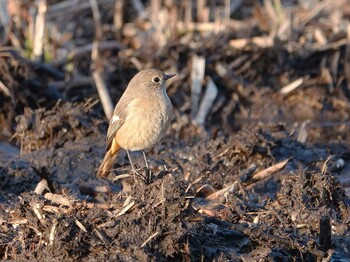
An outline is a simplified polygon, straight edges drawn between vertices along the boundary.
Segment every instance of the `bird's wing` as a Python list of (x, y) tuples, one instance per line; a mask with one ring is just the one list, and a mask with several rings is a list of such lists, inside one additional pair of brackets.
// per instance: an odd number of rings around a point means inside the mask
[(108, 151), (111, 146), (114, 138), (116, 134), (116, 133), (123, 124), (124, 123), (127, 116), (127, 111), (128, 105), (134, 98), (130, 96), (122, 96), (115, 109), (112, 117), (109, 123), (109, 125), (107, 133), (107, 139), (106, 137), (107, 143), (107, 149)]

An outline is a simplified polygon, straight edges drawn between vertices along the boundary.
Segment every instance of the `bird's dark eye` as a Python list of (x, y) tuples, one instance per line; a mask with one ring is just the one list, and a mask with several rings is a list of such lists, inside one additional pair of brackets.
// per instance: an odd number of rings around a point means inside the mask
[(160, 78), (156, 76), (157, 77), (153, 77), (152, 81), (156, 83), (159, 83), (160, 82)]

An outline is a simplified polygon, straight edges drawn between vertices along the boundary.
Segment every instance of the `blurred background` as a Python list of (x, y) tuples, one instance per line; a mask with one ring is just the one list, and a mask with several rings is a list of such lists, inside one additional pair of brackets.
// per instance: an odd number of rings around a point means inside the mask
[(245, 126), (268, 125), (282, 122), (288, 125), (292, 134), (302, 141), (333, 141), (346, 140), (348, 135), (350, 75), (349, 62), (349, 29), (350, 3), (344, 0), (324, 0), (291, 1), (271, 0), (260, 1), (226, 0), (188, 0), (184, 1), (160, 0), (143, 1), (139, 0), (76, 0), (72, 1), (36, 0), (2, 0), (0, 6), (0, 122), (0, 135), (7, 138), (12, 136), (16, 127), (15, 116), (23, 113), (25, 108), (52, 108), (58, 100), (74, 102), (90, 100), (94, 112), (109, 119), (111, 111), (131, 77), (141, 69), (155, 67), (167, 72), (175, 72), (179, 75), (171, 83), (168, 92), (177, 111), (177, 119), (207, 129), (217, 126), (229, 133)]

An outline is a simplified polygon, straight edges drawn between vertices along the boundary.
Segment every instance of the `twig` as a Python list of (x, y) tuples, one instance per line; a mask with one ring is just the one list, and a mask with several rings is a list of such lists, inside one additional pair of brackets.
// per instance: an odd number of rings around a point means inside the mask
[(224, 22), (225, 24), (225, 28), (229, 23), (231, 11), (231, 7), (230, 9), (231, 4), (231, 0), (225, 0), (224, 15), (225, 22)]
[(202, 88), (202, 84), (205, 72), (205, 58), (200, 56), (194, 56), (192, 60), (192, 64), (191, 79), (192, 83), (191, 84), (191, 96), (192, 108), (191, 113), (192, 119), (195, 119), (196, 115), (197, 115), (200, 98)]
[(200, 22), (205, 22), (206, 19), (205, 18), (204, 10), (205, 10), (204, 0), (197, 0), (196, 11), (197, 9), (197, 20)]
[(33, 226), (27, 225), (25, 226), (31, 229), (35, 232), (37, 236), (42, 236), (42, 232), (40, 232), (40, 230)]
[(33, 210), (35, 214), (39, 220), (40, 222), (43, 218), (43, 217), (38, 209), (39, 208), (33, 207)]
[(87, 203), (83, 201), (84, 202), (74, 202), (74, 206), (79, 207), (84, 207), (89, 209), (97, 207), (103, 209), (109, 209), (113, 207), (113, 205), (112, 204), (102, 203)]
[(113, 104), (109, 93), (105, 83), (102, 76), (103, 67), (101, 59), (99, 53), (99, 43), (102, 37), (102, 28), (100, 18), (100, 13), (98, 7), (97, 0), (90, 0), (91, 7), (92, 9), (95, 26), (95, 38), (93, 42), (93, 46), (91, 56), (92, 62), (91, 67), (93, 70), (92, 74), (95, 81), (96, 87), (101, 100), (102, 105), (106, 116), (108, 120), (111, 119), (113, 112)]
[(113, 104), (108, 91), (105, 83), (102, 76), (101, 72), (95, 71), (92, 74), (95, 81), (96, 86), (100, 97), (101, 98), (101, 102), (106, 116), (107, 120), (110, 120), (113, 114)]
[(110, 245), (110, 241), (108, 239), (105, 235), (103, 231), (102, 232), (99, 230), (95, 228), (93, 230), (95, 233), (106, 246)]
[(158, 231), (156, 232), (149, 237), (141, 246), (140, 248), (142, 248), (154, 238), (161, 232)]
[(123, 19), (123, 12), (124, 0), (116, 0), (115, 2), (114, 11), (114, 15), (113, 17), (115, 30), (116, 38), (119, 39), (120, 39), (122, 35)]
[(340, 55), (341, 53), (339, 49), (338, 51), (337, 51), (332, 55), (331, 59), (330, 68), (330, 72), (334, 80), (335, 79), (336, 79), (338, 74)]
[(71, 201), (70, 201), (66, 198), (61, 195), (57, 194), (47, 193), (44, 195), (45, 199), (49, 200), (57, 204), (58, 204), (70, 207), (71, 205)]
[(55, 206), (50, 205), (46, 205), (44, 206), (43, 206), (42, 210), (46, 212), (61, 214), (67, 214), (71, 211), (70, 210), (63, 208)]
[(76, 220), (75, 221), (76, 225), (83, 231), (86, 233), (88, 232), (86, 228), (84, 227), (80, 221)]
[[(201, 22), (203, 23), (189, 21), (185, 20), (185, 22), (181, 21), (176, 21), (176, 26), (177, 30), (181, 32), (186, 31), (194, 31), (203, 32), (214, 31), (217, 27), (217, 23), (213, 22)], [(222, 27), (222, 29), (236, 31), (252, 31), (251, 24), (250, 26), (249, 21), (245, 21), (244, 23), (238, 20), (233, 20), (231, 19), (226, 26), (227, 27)], [(192, 13), (189, 10), (188, 13)]]
[(108, 227), (112, 227), (115, 223), (117, 221), (113, 220), (108, 220), (107, 222), (97, 225), (98, 228)]
[(204, 96), (200, 104), (199, 109), (199, 110), (195, 119), (196, 123), (201, 126), (205, 124), (205, 120), (209, 112), (218, 93), (218, 89), (216, 85), (213, 80), (209, 77), (209, 79)]
[(303, 82), (310, 76), (305, 76), (307, 77), (303, 77), (299, 78), (296, 80), (292, 82), (280, 89), (280, 94), (285, 95), (286, 95), (293, 91), (297, 88), (303, 84)]
[(300, 21), (298, 25), (299, 28), (304, 28), (304, 26), (308, 23), (322, 11), (322, 10), (327, 8), (333, 5), (335, 1), (331, 0), (325, 0), (327, 1), (322, 1), (315, 5), (312, 10), (311, 10), (305, 14), (305, 16), (299, 18)]
[(204, 214), (205, 215), (214, 217), (216, 213), (212, 210), (210, 209), (204, 208), (200, 208), (196, 211), (200, 214)]
[(228, 194), (226, 193), (231, 193), (235, 191), (238, 187), (238, 182), (236, 181), (226, 187), (212, 194), (207, 197), (206, 196), (206, 200), (210, 200), (221, 199), (219, 198), (224, 197)]
[(279, 18), (277, 12), (277, 11), (274, 7), (272, 0), (266, 0), (262, 3), (264, 3), (264, 8), (266, 11), (267, 17), (270, 25), (269, 26), (269, 35), (272, 39), (273, 38), (277, 35), (276, 34), (278, 26)]
[(42, 205), (36, 202), (30, 202), (30, 205), (33, 210), (34, 213), (42, 224), (45, 225), (47, 224), (45, 220), (44, 221), (44, 216), (40, 213), (40, 209), (42, 209)]
[(305, 143), (308, 135), (308, 128), (307, 130), (308, 125), (310, 122), (310, 120), (306, 120), (302, 122), (299, 132), (297, 139), (298, 142)]
[(11, 95), (10, 91), (6, 85), (1, 81), (0, 82), (0, 91), (2, 91), (5, 95), (10, 97)]
[(328, 156), (322, 167), (321, 173), (324, 175), (327, 171), (328, 169), (328, 162), (333, 158), (335, 157), (333, 155), (329, 155), (331, 156)]
[(327, 43), (327, 39), (325, 35), (321, 30), (320, 28), (316, 28), (313, 34), (315, 39), (317, 43), (321, 45), (325, 45)]
[(122, 174), (117, 176), (116, 175), (113, 179), (112, 178), (113, 182), (115, 181), (119, 181), (118, 180), (131, 177), (133, 175), (127, 174)]
[[(350, 43), (349, 41), (346, 45), (345, 54), (345, 61), (347, 61), (348, 62), (344, 63), (344, 71), (347, 83), (347, 89), (350, 90), (350, 62), (349, 64), (350, 58)], [(349, 25), (348, 32), (348, 38), (350, 38), (350, 27)]]
[[(307, 49), (309, 50), (306, 50), (313, 53), (326, 51), (339, 49), (341, 47), (345, 45), (347, 45), (349, 40), (345, 38), (346, 39), (341, 39), (337, 41), (328, 43), (324, 45), (321, 45), (317, 43), (315, 44), (310, 45)], [(301, 46), (298, 48), (302, 49), (304, 48), (305, 50), (305, 47)], [(307, 52), (306, 53), (307, 55)]]
[(131, 203), (126, 206), (117, 214), (116, 215), (115, 217), (118, 217), (123, 215), (130, 209), (135, 205), (135, 201), (132, 201)]
[(285, 160), (280, 162), (265, 169), (257, 173), (252, 176), (251, 180), (248, 181), (244, 183), (241, 184), (244, 186), (248, 186), (248, 188), (252, 184), (256, 182), (264, 179), (270, 176), (275, 173), (284, 168), (289, 161), (291, 159), (287, 159)]
[(261, 48), (268, 48), (273, 46), (274, 45), (274, 41), (272, 37), (268, 36), (256, 36), (258, 37), (247, 38), (235, 39), (230, 41), (229, 43), (231, 47), (238, 49), (242, 49), (251, 44), (255, 45)]
[(55, 221), (52, 226), (50, 231), (49, 240), (49, 246), (52, 246), (54, 242), (55, 236), (56, 231), (58, 223), (59, 222)]
[(46, 179), (42, 179), (37, 185), (34, 191), (36, 194), (41, 195), (48, 186), (47, 180)]
[(160, 1), (158, 0), (151, 0), (150, 6), (151, 10), (151, 22), (152, 24), (156, 29), (157, 32), (159, 29), (159, 17), (160, 5)]
[(323, 82), (327, 84), (330, 91), (332, 93), (334, 90), (333, 78), (331, 74), (329, 69), (325, 67), (326, 62), (326, 58), (324, 57), (322, 61), (323, 62), (324, 60), (324, 66), (322, 66), (321, 71), (321, 77), (323, 81)]
[(45, 26), (45, 17), (47, 9), (47, 5), (46, 0), (39, 0), (38, 5), (38, 9), (35, 21), (34, 37), (33, 42), (33, 59), (37, 61), (41, 61), (43, 57), (43, 46)]
[(182, 29), (190, 30), (190, 24), (191, 24), (193, 19), (192, 18), (192, 0), (185, 0), (183, 4), (184, 12), (184, 24)]
[[(198, 177), (194, 180), (195, 181), (189, 183), (185, 191), (187, 193), (192, 187), (194, 185), (200, 182), (203, 178), (204, 177), (200, 176)], [(186, 179), (187, 182), (189, 179)]]
[(25, 218), (20, 218), (22, 219), (17, 219), (9, 220), (8, 223), (12, 225), (14, 226), (12, 227), (15, 227), (19, 225), (23, 225), (28, 223), (28, 220)]
[(129, 205), (132, 201), (132, 197), (130, 196), (128, 196), (124, 202), (122, 206), (125, 207)]

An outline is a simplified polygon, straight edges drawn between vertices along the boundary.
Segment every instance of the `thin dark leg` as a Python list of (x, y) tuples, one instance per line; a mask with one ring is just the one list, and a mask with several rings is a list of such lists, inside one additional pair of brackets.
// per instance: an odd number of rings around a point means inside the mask
[(147, 160), (146, 155), (144, 151), (142, 151), (145, 163), (147, 169), (149, 169), (148, 161)]
[(137, 171), (132, 161), (130, 154), (128, 150), (126, 150), (128, 156), (132, 169), (133, 173), (138, 176), (144, 180), (145, 180), (145, 179), (142, 174)]
[(150, 169), (149, 168), (148, 160), (147, 159), (146, 155), (144, 151), (142, 151), (144, 159), (148, 174), (148, 181), (151, 181), (152, 177), (152, 173)]
[(134, 173), (138, 174), (138, 173), (135, 167), (134, 166), (134, 165), (131, 158), (130, 154), (128, 150), (126, 150), (129, 160), (130, 164), (131, 164), (132, 170)]

